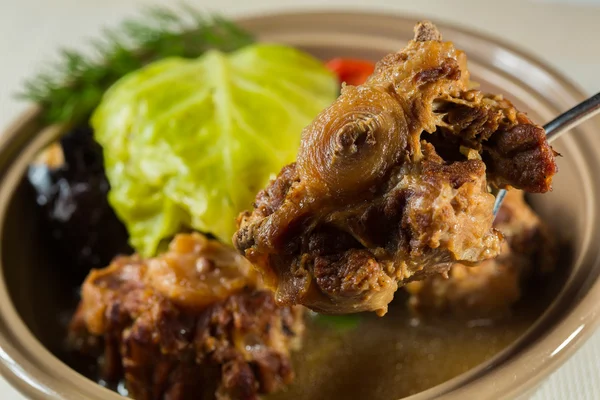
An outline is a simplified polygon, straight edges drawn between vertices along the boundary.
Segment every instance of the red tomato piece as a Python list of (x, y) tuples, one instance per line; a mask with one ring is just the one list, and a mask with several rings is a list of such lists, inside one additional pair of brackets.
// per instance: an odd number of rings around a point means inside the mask
[(359, 85), (365, 82), (368, 77), (372, 74), (375, 68), (375, 63), (367, 60), (347, 58), (335, 58), (325, 63), (326, 67), (336, 74), (337, 74), (339, 81), (351, 85)]

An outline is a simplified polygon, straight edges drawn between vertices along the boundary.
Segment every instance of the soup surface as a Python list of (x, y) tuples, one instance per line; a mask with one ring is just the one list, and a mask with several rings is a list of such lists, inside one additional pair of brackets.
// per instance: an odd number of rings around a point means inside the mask
[(467, 321), (454, 321), (448, 318), (417, 320), (406, 309), (404, 296), (397, 296), (388, 314), (381, 318), (371, 314), (361, 314), (355, 317), (332, 317), (348, 319), (337, 327), (332, 323), (320, 321), (320, 317), (308, 317), (304, 350), (294, 356), (296, 379), (287, 390), (271, 395), (268, 399), (358, 399), (389, 400), (402, 398), (422, 391), (444, 382), (463, 373), (488, 360), (512, 343), (531, 326), (547, 305), (548, 296), (539, 297), (530, 291), (515, 307), (511, 317), (496, 321), (484, 319)]

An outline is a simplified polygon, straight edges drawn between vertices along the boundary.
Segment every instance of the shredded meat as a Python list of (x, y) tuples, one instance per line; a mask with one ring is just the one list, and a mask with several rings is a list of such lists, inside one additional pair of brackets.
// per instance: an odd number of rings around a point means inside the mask
[(546, 226), (527, 204), (522, 191), (510, 190), (507, 195), (495, 223), (496, 228), (501, 231), (507, 240), (504, 244), (500, 256), (494, 259), (484, 261), (479, 266), (468, 267), (461, 264), (453, 264), (447, 278), (441, 275), (433, 276), (421, 281), (407, 283), (406, 288), (411, 295), (408, 306), (418, 315), (426, 315), (450, 313), (457, 316), (472, 318), (504, 316), (510, 312), (510, 307), (521, 297), (523, 281), (532, 274), (547, 272), (553, 268), (556, 260), (556, 245)]
[(421, 23), (416, 28), (415, 39), (402, 51), (386, 56), (377, 64), (374, 74), (361, 86), (345, 86), (340, 97), (305, 129), (296, 163), (287, 166), (267, 188), (258, 194), (253, 211), (241, 214), (234, 244), (262, 273), (267, 285), (276, 290), (276, 300), (280, 305), (301, 304), (324, 313), (345, 313), (374, 310), (383, 316), (399, 285), (445, 271), (455, 262), (471, 265), (499, 255), (502, 235), (492, 227), (494, 198), (487, 188), (512, 186), (533, 192), (547, 192), (556, 171), (555, 154), (546, 141), (544, 131), (500, 96), (484, 94), (471, 88), (465, 55), (449, 42), (442, 42), (439, 33), (431, 23)]
[(144, 260), (137, 256), (117, 258), (108, 268), (91, 271), (83, 286), (81, 302), (70, 326), (70, 343), (81, 353), (98, 356), (103, 380), (114, 381), (124, 378), (131, 396), (138, 400), (259, 399), (258, 395), (279, 390), (294, 379), (289, 352), (299, 347), (304, 327), (301, 307), (277, 307), (270, 291), (262, 290), (254, 277), (249, 263), (231, 249), (197, 234), (181, 234), (174, 239), (168, 252), (156, 258)]

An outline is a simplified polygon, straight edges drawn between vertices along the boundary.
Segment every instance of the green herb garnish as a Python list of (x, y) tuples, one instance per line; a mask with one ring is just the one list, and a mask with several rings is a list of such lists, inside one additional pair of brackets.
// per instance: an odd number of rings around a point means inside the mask
[(147, 9), (140, 18), (127, 20), (114, 29), (104, 29), (102, 39), (91, 40), (92, 53), (88, 53), (64, 49), (61, 53), (59, 61), (32, 79), (28, 80), (22, 93), (17, 95), (21, 98), (41, 104), (43, 110), (42, 115), (46, 123), (79, 123), (87, 120), (100, 101), (105, 91), (115, 82), (125, 75), (153, 61), (174, 56), (189, 58), (195, 58), (211, 48), (227, 52), (240, 48), (253, 42), (252, 36), (229, 21), (217, 16), (208, 17), (188, 6), (182, 6), (178, 11), (162, 7), (155, 7)]

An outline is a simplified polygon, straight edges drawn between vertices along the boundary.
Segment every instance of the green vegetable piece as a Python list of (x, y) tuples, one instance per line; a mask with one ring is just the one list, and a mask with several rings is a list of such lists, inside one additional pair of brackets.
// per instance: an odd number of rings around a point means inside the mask
[(213, 50), (194, 60), (171, 58), (155, 62), (122, 78), (107, 91), (91, 119), (96, 139), (103, 147), (106, 171), (111, 187), (109, 201), (129, 230), (132, 246), (144, 256), (153, 255), (161, 241), (170, 237), (182, 229), (191, 228), (214, 235), (226, 243), (231, 243), (237, 214), (251, 206), (256, 194), (282, 167), (295, 159), (302, 129), (323, 109), (335, 99), (338, 88), (337, 78), (317, 60), (299, 50), (280, 45), (256, 44), (227, 54)]
[(360, 314), (336, 315), (326, 315), (315, 313), (314, 318), (315, 322), (326, 326), (340, 332), (343, 332), (357, 328), (360, 324), (362, 319)]

